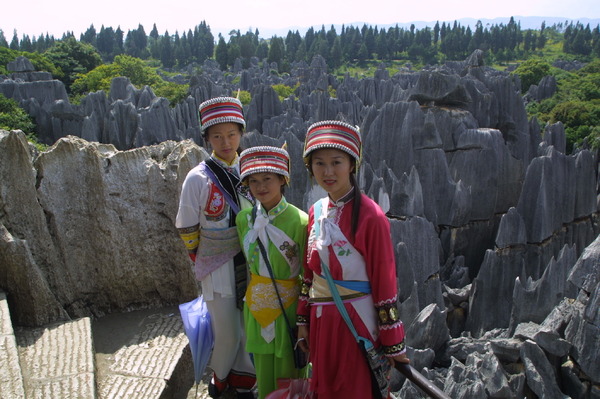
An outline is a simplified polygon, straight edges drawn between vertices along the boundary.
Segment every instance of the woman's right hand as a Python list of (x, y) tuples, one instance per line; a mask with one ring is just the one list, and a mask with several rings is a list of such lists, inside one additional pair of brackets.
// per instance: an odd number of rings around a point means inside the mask
[(309, 344), (309, 333), (308, 326), (304, 325), (300, 325), (299, 327), (298, 325), (297, 341), (295, 344), (299, 346), (302, 350), (304, 352), (308, 354), (310, 349)]

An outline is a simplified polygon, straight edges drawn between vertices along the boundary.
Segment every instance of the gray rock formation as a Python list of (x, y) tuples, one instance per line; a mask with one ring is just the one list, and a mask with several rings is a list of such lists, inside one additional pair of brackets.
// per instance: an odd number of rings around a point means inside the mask
[(7, 64), (7, 72), (30, 72), (35, 71), (33, 64), (24, 56), (20, 56)]
[(170, 303), (175, 304), (194, 297), (195, 287), (190, 268), (173, 223), (177, 208), (178, 191), (188, 170), (202, 159), (200, 148), (188, 142), (167, 142), (126, 152), (119, 152), (111, 145), (89, 143), (77, 138), (62, 139), (33, 162), (22, 134), (2, 132), (0, 140), (3, 180), (1, 202), (6, 213), (2, 218), (2, 269), (0, 285), (9, 292), (9, 303), (20, 325), (39, 325), (61, 319), (103, 314)]
[[(41, 326), (56, 321), (184, 302), (197, 294), (184, 249), (173, 226), (179, 189), (186, 173), (204, 157), (197, 113), (198, 104), (211, 97), (234, 94), (239, 88), (252, 92), (252, 100), (245, 108), (249, 127), (241, 142), (243, 146), (287, 144), (291, 159), (291, 185), (285, 189), (287, 199), (304, 210), (325, 193), (307, 175), (301, 156), (306, 129), (313, 121), (338, 118), (361, 128), (365, 155), (357, 177), (362, 189), (388, 212), (397, 265), (398, 309), (415, 347), (427, 347), (427, 353), (410, 348), (420, 369), (453, 397), (522, 397), (529, 395), (591, 397), (600, 390), (599, 343), (598, 235), (600, 231), (598, 153), (583, 149), (567, 155), (564, 127), (559, 123), (541, 128), (537, 119), (528, 120), (518, 79), (485, 66), (481, 52), (474, 52), (468, 59), (418, 71), (403, 70), (392, 76), (381, 65), (373, 78), (361, 79), (347, 75), (341, 80), (329, 73), (323, 57), (291, 65), (290, 74), (272, 74), (273, 65), (253, 59), (245, 70), (240, 61), (230, 73), (223, 73), (213, 59), (202, 64), (202, 75), (191, 76), (189, 97), (173, 106), (147, 88), (135, 88), (125, 77), (113, 80), (110, 94), (90, 93), (77, 105), (70, 104), (62, 83), (27, 70), (0, 82), (0, 93), (16, 100), (37, 120), (39, 137), (53, 147), (38, 155), (30, 150), (21, 132), (0, 132), (0, 289), (5, 290), (14, 320), (21, 325)], [(396, 376), (396, 388), (407, 397), (420, 397), (417, 390)], [(273, 85), (298, 86), (292, 96), (280, 102)]]

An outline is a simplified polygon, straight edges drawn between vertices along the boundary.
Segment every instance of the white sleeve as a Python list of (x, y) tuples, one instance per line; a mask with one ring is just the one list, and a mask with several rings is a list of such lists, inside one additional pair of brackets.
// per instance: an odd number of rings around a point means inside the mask
[(197, 168), (193, 168), (187, 175), (182, 187), (179, 203), (179, 207), (175, 223), (177, 228), (182, 228), (195, 226), (200, 223), (200, 213), (204, 204), (202, 200), (206, 201), (207, 179), (198, 172)]

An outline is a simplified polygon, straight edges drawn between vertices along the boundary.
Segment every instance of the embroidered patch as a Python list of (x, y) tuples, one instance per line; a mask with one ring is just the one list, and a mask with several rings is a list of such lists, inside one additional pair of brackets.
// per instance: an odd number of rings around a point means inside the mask
[(210, 184), (210, 190), (204, 212), (207, 220), (212, 221), (218, 221), (223, 219), (227, 216), (227, 212), (228, 206), (223, 195), (215, 184)]
[(337, 247), (337, 255), (340, 256), (349, 256), (352, 252), (348, 246), (347, 247), (348, 242), (344, 240), (338, 240), (337, 242), (333, 243), (333, 247)]
[(290, 262), (295, 257), (297, 257), (297, 247), (296, 245), (292, 245), (287, 241), (285, 241), (279, 248), (280, 250), (285, 252), (286, 259), (287, 258)]

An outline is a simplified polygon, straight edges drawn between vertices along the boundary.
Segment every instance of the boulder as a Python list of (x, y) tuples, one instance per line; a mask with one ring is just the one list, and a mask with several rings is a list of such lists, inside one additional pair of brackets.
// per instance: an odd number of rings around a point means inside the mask
[(541, 398), (549, 398), (564, 399), (564, 395), (560, 390), (556, 381), (556, 376), (550, 363), (544, 354), (543, 350), (532, 341), (526, 340), (521, 349), (521, 357), (525, 366), (525, 372), (527, 379), (527, 384), (536, 395)]
[(430, 304), (422, 310), (407, 328), (407, 336), (406, 343), (412, 347), (422, 349), (430, 348), (435, 351), (439, 350), (442, 346), (450, 340), (450, 336), (448, 328), (446, 324), (446, 318), (445, 314), (441, 312), (440, 308), (434, 304)]
[(174, 227), (178, 193), (186, 172), (179, 167), (191, 167), (201, 160), (199, 148), (186, 141), (178, 145), (172, 142), (121, 153), (111, 145), (93, 144), (74, 137), (59, 140), (53, 147), (39, 156), (33, 165), (24, 138), (15, 133), (2, 133), (2, 160), (10, 160), (12, 167), (19, 165), (20, 174), (12, 173), (2, 180), (5, 208), (12, 215), (3, 221), (2, 267), (18, 266), (29, 272), (1, 274), (15, 277), (1, 283), (11, 299), (17, 299), (15, 315), (20, 322), (29, 325), (38, 325), (70, 317), (97, 316), (116, 311), (181, 303), (194, 297), (196, 288), (185, 249)]
[(24, 56), (18, 56), (16, 59), (8, 63), (6, 67), (8, 72), (28, 72), (35, 71), (35, 68), (28, 58)]

